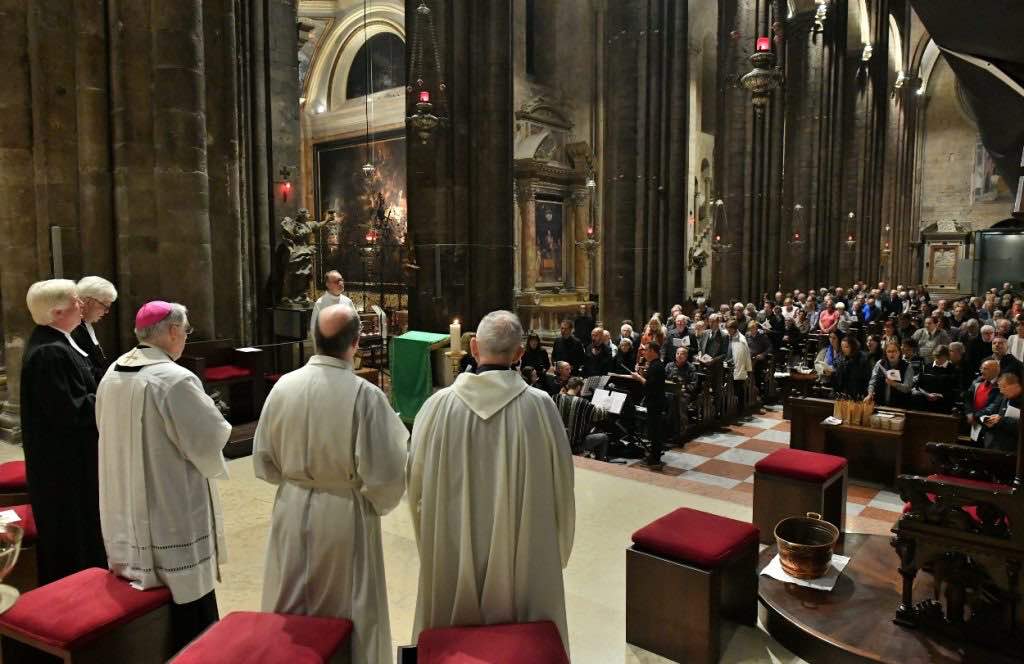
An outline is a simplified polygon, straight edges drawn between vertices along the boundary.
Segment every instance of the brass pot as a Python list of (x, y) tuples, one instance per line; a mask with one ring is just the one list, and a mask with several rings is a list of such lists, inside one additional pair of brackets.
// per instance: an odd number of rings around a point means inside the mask
[(834, 548), (839, 536), (839, 531), (837, 527), (821, 518), (819, 513), (808, 512), (806, 517), (790, 517), (782, 520), (777, 525), (774, 532), (783, 570), (792, 577), (803, 579), (815, 579), (824, 576), (828, 570)]

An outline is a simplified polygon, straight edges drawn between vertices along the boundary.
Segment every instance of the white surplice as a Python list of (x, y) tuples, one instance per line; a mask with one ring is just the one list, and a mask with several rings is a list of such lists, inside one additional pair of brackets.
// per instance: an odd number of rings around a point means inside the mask
[(211, 592), (220, 577), (219, 565), (227, 560), (223, 524), (214, 478), (228, 478), (222, 451), (231, 433), (231, 425), (225, 420), (194, 374), (174, 362), (161, 349), (140, 346), (123, 355), (108, 369), (97, 390), (96, 411), (99, 434), (99, 475), (101, 525), (110, 569), (142, 590), (166, 584), (178, 604), (192, 602)]
[(315, 302), (311, 314), (309, 330), (308, 336), (313, 345), (313, 353), (316, 354), (319, 352), (316, 346), (315, 333), (319, 312), (329, 306), (340, 304), (346, 304), (355, 309), (355, 306), (351, 299), (343, 294), (335, 295), (325, 291)]
[(567, 435), (554, 403), (547, 393), (527, 386), (517, 372), (496, 370), (480, 374), (462, 373), (451, 387), (439, 391), (424, 403), (415, 420), (409, 472), (409, 499), (421, 562), (413, 642), (424, 628), (548, 620), (555, 622), (568, 651), (568, 639), (562, 571), (568, 562), (574, 538), (575, 516), (573, 462)]
[(393, 661), (383, 558), (380, 518), (398, 504), (405, 490), (408, 432), (381, 389), (354, 374), (350, 363), (323, 355), (314, 355), (305, 366), (280, 378), (268, 396), (256, 431), (253, 458), (256, 476), (278, 486), (267, 553), (262, 601), (262, 611), (348, 618), (354, 622), (352, 661), (376, 664)]

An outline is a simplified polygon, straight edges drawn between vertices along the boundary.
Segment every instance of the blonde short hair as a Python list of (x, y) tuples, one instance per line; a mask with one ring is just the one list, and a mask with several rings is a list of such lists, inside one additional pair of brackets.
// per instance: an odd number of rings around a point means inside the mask
[(26, 303), (34, 322), (38, 325), (50, 325), (53, 321), (53, 310), (67, 306), (78, 294), (75, 282), (67, 279), (51, 279), (34, 283), (28, 290), (26, 297)]
[(110, 281), (98, 276), (86, 276), (79, 280), (77, 284), (78, 295), (83, 298), (88, 297), (100, 301), (112, 303), (117, 299), (118, 294), (116, 289)]

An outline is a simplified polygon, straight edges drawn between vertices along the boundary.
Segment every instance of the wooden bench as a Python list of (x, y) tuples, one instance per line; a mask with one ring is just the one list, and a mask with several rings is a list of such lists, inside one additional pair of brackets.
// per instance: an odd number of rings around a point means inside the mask
[[(939, 471), (925, 447), (931, 442), (957, 443), (960, 418), (950, 415), (885, 407), (878, 407), (878, 411), (904, 415), (905, 420), (904, 429), (900, 432), (852, 427), (835, 427), (835, 432), (822, 422), (834, 413), (834, 401), (830, 399), (790, 396), (787, 401), (786, 411), (791, 421), (790, 446), (794, 449), (833, 454), (847, 458), (850, 463), (850, 478), (880, 482), (892, 486), (896, 476), (908, 473), (928, 475)], [(879, 455), (873, 452), (895, 451), (901, 448), (893, 459), (879, 461)]]

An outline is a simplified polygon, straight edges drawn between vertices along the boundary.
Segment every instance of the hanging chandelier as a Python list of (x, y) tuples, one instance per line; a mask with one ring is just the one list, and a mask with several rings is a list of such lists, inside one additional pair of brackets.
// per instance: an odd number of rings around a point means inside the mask
[(857, 241), (855, 233), (855, 220), (856, 216), (854, 212), (850, 211), (847, 216), (848, 220), (849, 229), (846, 240), (843, 242), (847, 247), (851, 249), (856, 245)]
[(718, 199), (714, 202), (713, 211), (713, 237), (711, 245), (712, 251), (716, 253), (726, 253), (732, 250), (733, 244), (725, 242), (721, 233), (722, 229), (728, 225), (724, 200)]
[(791, 225), (792, 229), (792, 233), (787, 243), (790, 246), (795, 248), (800, 246), (805, 243), (801, 231), (804, 226), (804, 207), (799, 203), (794, 205)]
[(816, 0), (816, 4), (817, 6), (814, 19), (815, 24), (814, 31), (819, 33), (824, 30), (824, 23), (827, 18), (828, 10), (828, 0)]
[(755, 112), (760, 114), (770, 99), (773, 91), (781, 86), (783, 77), (780, 69), (776, 66), (777, 60), (776, 56), (771, 49), (771, 41), (769, 37), (758, 37), (756, 41), (756, 50), (749, 58), (754, 68), (740, 78), (740, 85), (750, 93)]
[[(441, 63), (432, 11), (425, 0), (420, 0), (414, 19), (414, 25), (410, 71), (415, 81), (415, 88), (412, 84), (407, 87), (407, 93), (416, 95), (416, 112), (406, 118), (423, 145), (429, 142), (435, 130), (448, 120), (443, 111), (445, 101), (446, 85), (441, 67)], [(424, 46), (429, 45), (433, 55), (432, 62), (434, 67), (432, 72), (424, 69)], [(429, 83), (436, 79), (438, 92), (436, 99), (438, 105), (436, 114)]]
[[(374, 159), (374, 148), (370, 128), (370, 100), (373, 93), (373, 71), (372, 66), (373, 58), (371, 53), (366, 50), (366, 92), (364, 99), (365, 133), (368, 157), (368, 161), (361, 167), (364, 177), (370, 179), (375, 172)], [(363, 0), (363, 50), (367, 49), (368, 39), (367, 32), (368, 21), (367, 0)]]

